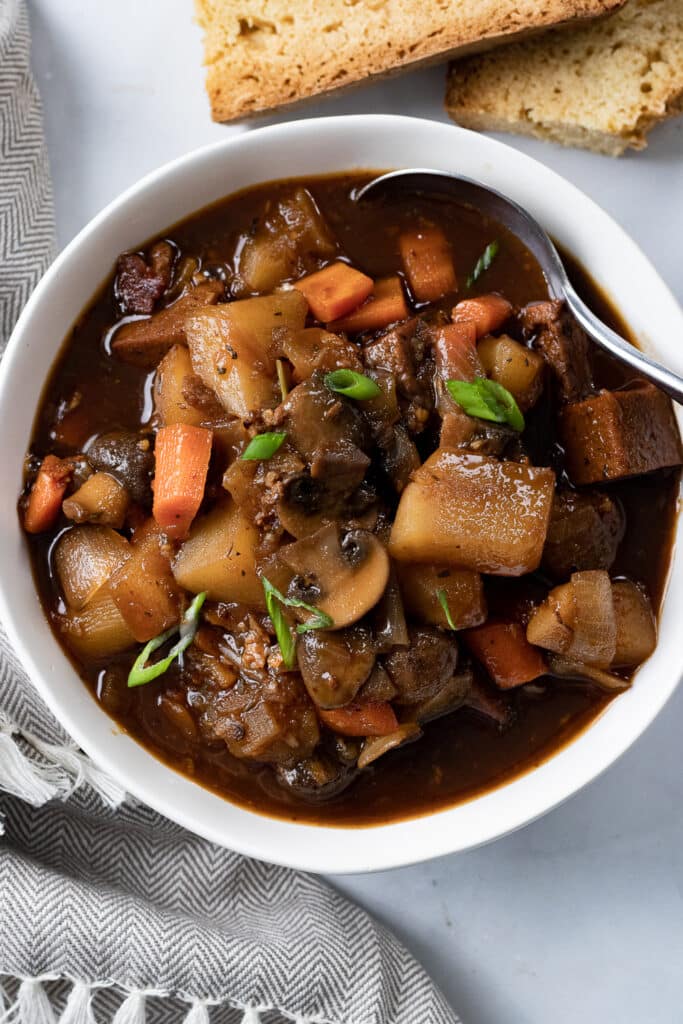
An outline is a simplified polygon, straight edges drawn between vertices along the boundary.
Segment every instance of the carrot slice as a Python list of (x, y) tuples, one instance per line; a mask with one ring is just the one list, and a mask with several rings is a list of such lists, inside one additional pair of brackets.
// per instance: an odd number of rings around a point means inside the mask
[(55, 524), (60, 512), (62, 501), (73, 472), (73, 464), (68, 460), (62, 460), (51, 454), (44, 458), (31, 488), (24, 516), (24, 528), (29, 533), (39, 533), (48, 530)]
[(310, 310), (315, 318), (323, 323), (342, 317), (358, 307), (372, 292), (374, 285), (373, 279), (342, 262), (336, 262), (325, 267), (321, 270), (305, 277), (295, 283), (294, 287), (303, 294), (308, 302)]
[(495, 683), (502, 689), (508, 689), (530, 681), (547, 673), (547, 665), (540, 651), (527, 641), (524, 627), (514, 622), (489, 622), (477, 627), (462, 632), (462, 636), (473, 654), (483, 665)]
[(212, 430), (181, 423), (176, 423), (160, 429), (156, 434), (153, 516), (160, 527), (168, 536), (177, 539), (185, 539), (203, 498), (211, 451), (213, 435)]
[(418, 302), (433, 302), (458, 289), (450, 245), (441, 229), (437, 227), (430, 227), (416, 230), (402, 234), (399, 239), (399, 249), (411, 292)]
[(463, 300), (456, 305), (452, 312), (452, 318), (454, 322), (473, 321), (475, 325), (478, 339), (501, 328), (512, 314), (513, 310), (512, 304), (505, 298), (495, 293), (491, 293), (474, 298)]
[(397, 275), (379, 280), (375, 283), (374, 290), (361, 307), (347, 316), (328, 324), (329, 330), (356, 333), (371, 330), (377, 330), (397, 321), (407, 319), (410, 315), (401, 280)]
[(434, 329), (432, 334), (435, 357), (437, 368), (442, 378), (466, 381), (473, 381), (476, 376), (484, 376), (483, 368), (477, 352), (476, 341), (476, 327), (472, 321), (462, 321)]
[(318, 716), (323, 723), (336, 732), (348, 736), (377, 736), (386, 735), (396, 730), (400, 726), (391, 705), (387, 702), (370, 702), (365, 704), (353, 703), (334, 709), (318, 709)]

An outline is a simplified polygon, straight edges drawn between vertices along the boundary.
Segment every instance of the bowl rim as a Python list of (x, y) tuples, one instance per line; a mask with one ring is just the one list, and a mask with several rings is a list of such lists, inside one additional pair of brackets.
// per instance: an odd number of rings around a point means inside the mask
[[(561, 804), (616, 761), (646, 729), (675, 690), (683, 673), (683, 655), (670, 644), (655, 653), (647, 664), (665, 673), (649, 704), (640, 700), (633, 715), (621, 714), (618, 727), (602, 728), (612, 708), (635, 694), (637, 686), (613, 702), (584, 731), (536, 767), (460, 804), (395, 822), (346, 827), (302, 823), (264, 816), (211, 793), (179, 774), (120, 731), (83, 686), (117, 742), (99, 747), (75, 710), (48, 678), (12, 594), (12, 582), (0, 567), (0, 619), (21, 662), (43, 700), (70, 735), (95, 763), (119, 781), (132, 796), (200, 836), (249, 856), (287, 866), (319, 872), (338, 873), (380, 870), (411, 864), (488, 843), (526, 825)], [(492, 163), (501, 158), (562, 194), (598, 229), (602, 228), (619, 248), (621, 259), (644, 274), (648, 288), (656, 292), (679, 335), (683, 334), (683, 314), (674, 297), (640, 249), (615, 221), (576, 187), (538, 161), (501, 142), (442, 122), (397, 115), (369, 114), (302, 119), (261, 127), (193, 150), (153, 170), (121, 193), (89, 221), (59, 254), (26, 303), (0, 360), (0, 424), (31, 323), (62, 272), (75, 260), (85, 244), (151, 191), (170, 186), (189, 170), (262, 143), (331, 137), (336, 133), (410, 133), (479, 150)], [(159, 767), (138, 775), (127, 760), (142, 762), (132, 748)], [(586, 758), (586, 740), (600, 730), (602, 744)], [(667, 593), (660, 622), (669, 624), (675, 610)], [(52, 367), (63, 337), (45, 345)], [(54, 657), (64, 659), (75, 676), (75, 671), (54, 636)], [(215, 801), (234, 809), (232, 814), (220, 815)], [(226, 836), (224, 818), (240, 828)], [(676, 558), (675, 545), (669, 572), (669, 590)], [(91, 298), (87, 296), (74, 311), (72, 321)], [(349, 160), (340, 171), (360, 166)], [(543, 776), (543, 784), (536, 787), (529, 781)], [(675, 574), (683, 591), (683, 570)], [(0, 551), (10, 541), (1, 536)], [(270, 175), (256, 181), (278, 180)]]

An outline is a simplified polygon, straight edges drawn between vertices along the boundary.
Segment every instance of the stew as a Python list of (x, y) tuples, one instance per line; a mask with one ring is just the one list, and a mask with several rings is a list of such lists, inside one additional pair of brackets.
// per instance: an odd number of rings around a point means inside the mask
[[(360, 825), (425, 813), (495, 786), (548, 757), (595, 718), (652, 652), (675, 522), (682, 445), (669, 400), (596, 350), (558, 302), (550, 299), (541, 269), (520, 241), (476, 210), (424, 195), (357, 204), (353, 195), (367, 174), (263, 184), (207, 208), (137, 251), (119, 255), (114, 272), (75, 325), (49, 378), (27, 458), (26, 485), (19, 502), (39, 592), (52, 627), (99, 703), (134, 737), (175, 768), (242, 805), (289, 819)], [(604, 317), (626, 330), (579, 268), (572, 269), (577, 284)]]

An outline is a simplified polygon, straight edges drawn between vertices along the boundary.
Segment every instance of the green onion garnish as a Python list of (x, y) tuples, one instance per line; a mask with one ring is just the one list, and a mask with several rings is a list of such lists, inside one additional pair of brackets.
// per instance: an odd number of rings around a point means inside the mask
[(279, 358), (276, 361), (276, 368), (278, 382), (280, 389), (283, 402), (287, 397), (289, 393), (288, 379), (287, 370), (284, 361)]
[(449, 628), (455, 631), (457, 627), (454, 624), (448, 603), (445, 589), (442, 588), (437, 591), (437, 597), (445, 615)]
[(446, 386), (451, 396), (463, 409), (469, 415), (490, 421), (508, 424), (517, 431), (523, 431), (525, 424), (523, 416), (512, 394), (500, 384), (487, 378), (479, 378), (472, 382), (448, 380)]
[[(128, 688), (136, 687), (147, 683), (157, 678), (166, 672), (176, 658), (182, 654), (190, 645), (193, 641), (198, 627), (200, 612), (208, 593), (204, 591), (196, 596), (186, 611), (179, 626), (175, 626), (149, 641), (140, 653), (133, 665), (128, 677)], [(177, 633), (179, 633), (179, 639), (170, 650), (166, 657), (149, 665), (145, 664), (153, 653)]]
[(272, 622), (285, 664), (289, 668), (294, 667), (295, 653), (295, 642), (290, 629), (282, 613), (281, 606), (296, 608), (301, 608), (311, 613), (312, 618), (305, 622), (297, 625), (296, 632), (301, 633), (313, 630), (329, 628), (333, 625), (333, 619), (321, 610), (298, 599), (289, 598), (282, 594), (266, 577), (262, 577), (262, 583), (265, 594), (267, 610)]
[(348, 369), (339, 369), (325, 374), (324, 383), (329, 389), (346, 397), (358, 400), (365, 400), (375, 398), (381, 395), (381, 390), (375, 381), (361, 373)]
[(279, 602), (281, 595), (264, 576), (262, 580), (264, 590), (267, 610), (273, 625), (284, 663), (287, 668), (293, 668), (295, 663), (295, 642), (288, 624), (285, 619)]
[(286, 432), (269, 432), (257, 435), (251, 440), (242, 454), (240, 459), (247, 460), (267, 460), (278, 451), (286, 437)]
[(481, 275), (484, 272), (489, 269), (499, 250), (499, 240), (495, 240), (488, 244), (476, 264), (473, 270), (466, 280), (468, 290)]

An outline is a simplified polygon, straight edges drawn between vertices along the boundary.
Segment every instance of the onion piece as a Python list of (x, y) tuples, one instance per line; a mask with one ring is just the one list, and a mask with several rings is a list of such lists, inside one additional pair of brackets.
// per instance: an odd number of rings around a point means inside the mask
[(562, 656), (553, 654), (549, 656), (549, 666), (551, 674), (558, 676), (582, 680), (587, 680), (596, 684), (605, 690), (611, 691), (628, 689), (631, 685), (630, 681), (592, 665)]
[(604, 668), (610, 665), (615, 655), (616, 645), (616, 623), (610, 579), (605, 570), (594, 570), (574, 573), (571, 578), (575, 609), (572, 643), (566, 653), (571, 659)]
[(382, 736), (372, 737), (366, 740), (357, 763), (359, 769), (363, 769), (385, 753), (400, 746), (406, 742), (418, 739), (423, 732), (415, 721), (404, 724), (392, 733)]
[(93, 525), (84, 525), (70, 528), (59, 537), (54, 550), (54, 566), (66, 603), (71, 610), (80, 611), (96, 592), (130, 556), (132, 550), (127, 540), (109, 526)]

